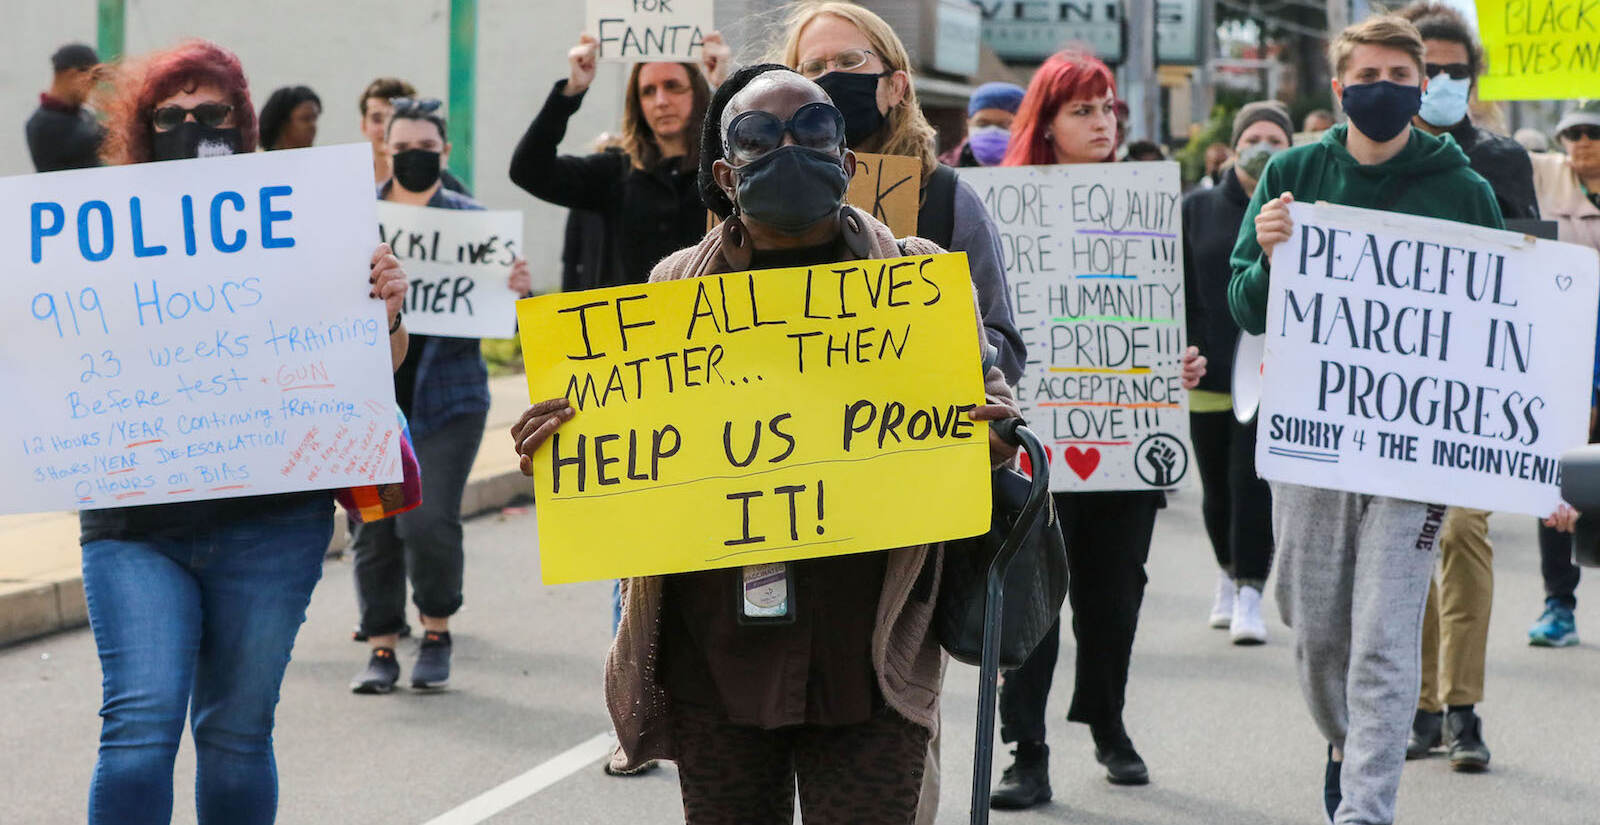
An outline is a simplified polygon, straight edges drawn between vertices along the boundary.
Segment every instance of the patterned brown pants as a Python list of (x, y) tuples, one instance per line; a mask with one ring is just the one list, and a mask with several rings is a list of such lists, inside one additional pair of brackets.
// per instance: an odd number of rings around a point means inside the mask
[(675, 708), (674, 731), (678, 753), (677, 763), (687, 825), (788, 825), (793, 822), (796, 781), (804, 825), (912, 825), (915, 819), (930, 732), (884, 707), (869, 722), (838, 727), (806, 726), (774, 730), (731, 724), (701, 709)]

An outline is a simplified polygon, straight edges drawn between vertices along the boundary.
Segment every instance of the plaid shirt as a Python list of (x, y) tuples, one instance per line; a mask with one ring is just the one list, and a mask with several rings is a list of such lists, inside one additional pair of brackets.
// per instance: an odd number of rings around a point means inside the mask
[[(487, 383), (488, 375), (478, 339), (418, 335), (412, 334), (407, 359), (416, 358), (416, 364), (409, 424), (413, 440), (420, 441), (430, 433), (441, 428), (457, 416), (487, 412), (491, 404)], [(482, 206), (470, 197), (441, 187), (428, 202), (427, 206), (446, 209), (483, 210)], [(382, 200), (393, 182), (388, 181), (378, 187), (377, 196)]]

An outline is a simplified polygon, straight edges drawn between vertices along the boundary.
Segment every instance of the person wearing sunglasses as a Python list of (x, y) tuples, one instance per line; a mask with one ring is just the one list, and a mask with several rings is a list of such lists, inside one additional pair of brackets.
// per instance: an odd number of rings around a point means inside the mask
[[(408, 579), (424, 631), (411, 672), (412, 689), (441, 690), (449, 684), (453, 646), (449, 620), (463, 605), (464, 552), (461, 513), (463, 494), (481, 442), (490, 405), (487, 371), (477, 339), (416, 334), (395, 376), (395, 400), (407, 418), (421, 474), (422, 500), (417, 508), (388, 519), (356, 525), (351, 542), (354, 555), (353, 571), (360, 613), (358, 632), (368, 642), (368, 666), (349, 683), (353, 694), (390, 694), (401, 676), (394, 648), (406, 624), (406, 595)], [(472, 198), (445, 188), (441, 174), (449, 155), (448, 127), (438, 98), (395, 98), (387, 125), (385, 149), (394, 176), (377, 188), (378, 199), (415, 206), (474, 211), (485, 208)], [(512, 265), (507, 287), (520, 296), (532, 294), (527, 260), (517, 256)]]
[(936, 132), (921, 110), (910, 71), (910, 57), (901, 39), (883, 18), (855, 2), (797, 2), (785, 22), (785, 38), (779, 55), (783, 63), (823, 88), (845, 118), (847, 146), (856, 151), (915, 157), (921, 164), (920, 194), (916, 235), (949, 250), (967, 253), (988, 340), (997, 348), (1001, 370), (1014, 384), (1021, 376), (1026, 349), (1014, 322), (999, 235), (974, 188), (960, 180), (954, 169), (940, 163), (935, 153)]
[[(792, 822), (797, 786), (803, 823), (909, 825), (915, 821), (927, 746), (938, 719), (943, 656), (931, 630), (933, 600), (915, 585), (924, 576), (937, 577), (941, 544), (788, 563), (797, 615), (787, 624), (741, 624), (730, 606), (744, 579), (739, 568), (627, 580), (624, 589), (624, 615), (607, 661), (606, 694), (625, 766), (665, 758), (677, 763), (685, 820), (689, 825)], [(694, 246), (672, 254), (653, 269), (652, 282), (755, 269), (806, 266), (943, 251), (920, 237), (897, 240), (884, 224), (841, 203), (856, 157), (845, 146), (845, 119), (817, 85), (779, 64), (743, 68), (719, 88), (708, 109), (700, 149), (699, 192), (723, 222)], [(538, 446), (574, 413), (563, 398), (533, 405), (512, 432), (526, 474)], [(1018, 414), (1004, 375), (995, 366), (986, 373), (987, 402), (969, 413), (974, 421), (996, 420)], [(991, 460), (1008, 462), (1015, 451), (991, 437)], [(970, 334), (985, 348), (976, 314)], [(914, 513), (885, 513), (884, 518), (916, 518)]]
[[(80, 513), (84, 593), (104, 679), (99, 755), (90, 785), (88, 820), (91, 825), (162, 825), (172, 819), (174, 764), (186, 720), (191, 720), (196, 770), (193, 800), (200, 825), (269, 825), (275, 818), (278, 790), (272, 731), (281, 684), (334, 528), (332, 490), (87, 511)], [(196, 40), (124, 65), (111, 87), (105, 160), (114, 165), (255, 151), (258, 131), (243, 68), (234, 54), (214, 44)], [(393, 366), (405, 357), (408, 339), (400, 314), (407, 288), (407, 276), (386, 245), (379, 244), (367, 272), (371, 298), (385, 302)]]
[[(1421, 759), (1440, 746), (1448, 746), (1449, 765), (1458, 772), (1477, 772), (1487, 769), (1490, 756), (1474, 706), (1482, 701), (1493, 586), (1493, 550), (1489, 537), (1488, 510), (1454, 507), (1448, 510), (1439, 538), (1439, 571), (1431, 583), (1423, 625), (1421, 690), (1406, 757)], [(1449, 134), (1467, 155), (1471, 169), (1490, 183), (1504, 219), (1539, 218), (1529, 152), (1515, 141), (1474, 125), (1468, 107), (1483, 67), (1483, 52), (1471, 26), (1458, 11), (1443, 3), (1425, 0), (1407, 6), (1396, 13), (1417, 26), (1424, 43), (1424, 75), (1428, 80), (1413, 125), (1433, 135)]]
[[(1557, 223), (1559, 240), (1600, 249), (1600, 99), (1576, 102), (1557, 124), (1556, 137), (1562, 153), (1538, 153), (1531, 155), (1539, 207), (1544, 218)], [(1529, 630), (1529, 644), (1544, 647), (1565, 647), (1578, 645), (1579, 639), (1575, 623), (1576, 591), (1581, 573), (1573, 561), (1573, 538), (1542, 526), (1540, 530), (1541, 569), (1546, 597), (1543, 613)], [(1591, 418), (1590, 443), (1600, 442), (1600, 341), (1597, 345)]]

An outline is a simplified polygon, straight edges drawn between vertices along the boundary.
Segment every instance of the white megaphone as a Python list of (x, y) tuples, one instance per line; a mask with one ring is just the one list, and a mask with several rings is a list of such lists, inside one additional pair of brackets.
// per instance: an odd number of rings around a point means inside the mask
[(1241, 334), (1236, 345), (1232, 375), (1232, 398), (1234, 415), (1241, 424), (1251, 424), (1257, 416), (1262, 392), (1264, 363), (1264, 335)]

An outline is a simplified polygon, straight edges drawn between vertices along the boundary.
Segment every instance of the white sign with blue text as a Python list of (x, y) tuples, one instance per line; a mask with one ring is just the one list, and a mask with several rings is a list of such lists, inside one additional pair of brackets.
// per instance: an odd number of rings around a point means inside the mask
[(368, 145), (341, 146), (0, 178), (0, 256), (14, 299), (0, 309), (0, 366), (10, 401), (0, 411), (0, 512), (94, 509), (398, 482), (402, 478), (387, 321), (366, 277), (378, 238)]
[(1272, 255), (1257, 445), (1257, 470), (1266, 479), (1357, 493), (1540, 516), (1550, 515), (1560, 502), (1560, 455), (1586, 442), (1600, 285), (1600, 259), (1591, 248), (1441, 220), (1333, 205), (1292, 203), (1293, 233)]
[(381, 236), (404, 266), (410, 282), (404, 310), (407, 329), (413, 333), (452, 337), (506, 339), (516, 335), (516, 302), (521, 296), (511, 291), (508, 282), (512, 265), (522, 253), (523, 214), (516, 211), (461, 210), (413, 206), (383, 201), (378, 204)]

